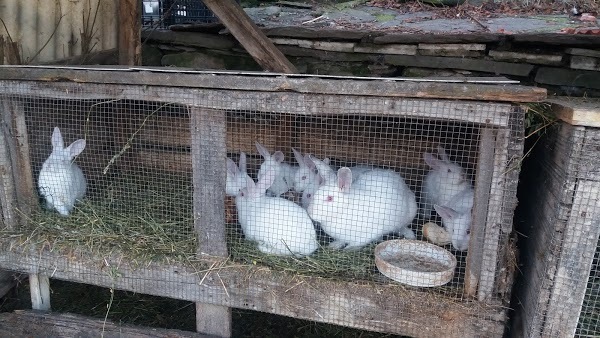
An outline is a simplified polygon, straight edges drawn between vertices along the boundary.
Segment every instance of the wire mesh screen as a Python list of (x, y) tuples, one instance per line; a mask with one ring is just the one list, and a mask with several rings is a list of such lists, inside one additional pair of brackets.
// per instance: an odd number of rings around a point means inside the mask
[(600, 145), (598, 129), (575, 126), (562, 122), (556, 122), (541, 138), (533, 148), (528, 167), (524, 168), (523, 191), (523, 209), (526, 215), (522, 227), (517, 230), (523, 233), (527, 241), (523, 243), (522, 268), (524, 275), (522, 284), (516, 287), (518, 299), (517, 307), (524, 329), (524, 336), (596, 337), (600, 334), (598, 292), (598, 243), (600, 232), (600, 190), (597, 151)]
[[(451, 321), (452, 335), (501, 332), (505, 318), (504, 306), (512, 280), (508, 238), (511, 231), (518, 167), (513, 165), (522, 153), (521, 110), (508, 104), (292, 93), (281, 92), (264, 94), (232, 90), (79, 84), (54, 84), (58, 89), (38, 96), (19, 81), (7, 82), (1, 100), (14, 102), (25, 118), (31, 167), (40, 207), (23, 216), (18, 228), (10, 230), (10, 250), (51, 250), (55, 255), (26, 262), (17, 256), (18, 264), (45, 265), (48, 273), (85, 282), (125, 280), (142, 286), (149, 280), (168, 287), (140, 287), (155, 294), (275, 312), (320, 320), (389, 332), (391, 324), (372, 318), (374, 309), (384, 314), (401, 313), (420, 322), (419, 311), (428, 311), (442, 319), (430, 327), (442, 330), (449, 325), (443, 314), (453, 307), (454, 315), (477, 319), (461, 330), (463, 320)], [(328, 287), (319, 292), (334, 292), (327, 301), (294, 279), (280, 285), (268, 276), (313, 276)], [(231, 266), (209, 276), (215, 265), (206, 266), (198, 257), (207, 254), (228, 257)], [(94, 265), (75, 264), (69, 259), (56, 264), (56, 255), (97, 257)], [(424, 304), (434, 304), (425, 310), (407, 309), (402, 298), (411, 293)], [(278, 288), (290, 300), (268, 301)], [(385, 288), (395, 296), (381, 298), (376, 288)], [(125, 270), (124, 265), (143, 266), (141, 272)], [(259, 267), (251, 279), (245, 276), (249, 267)], [(370, 292), (363, 301), (357, 302), (355, 293)], [(107, 257), (120, 257), (116, 267)], [(213, 287), (197, 288), (208, 283)]]

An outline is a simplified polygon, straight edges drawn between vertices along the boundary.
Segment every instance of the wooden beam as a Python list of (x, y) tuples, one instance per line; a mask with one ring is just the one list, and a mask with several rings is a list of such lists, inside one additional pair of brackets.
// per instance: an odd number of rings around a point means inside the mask
[(592, 98), (556, 97), (558, 98), (552, 98), (547, 101), (552, 104), (552, 113), (559, 119), (572, 125), (591, 127), (600, 127), (600, 99)]
[(260, 65), (266, 70), (271, 72), (286, 73), (298, 73), (296, 68), (256, 25), (245, 12), (242, 7), (233, 0), (203, 0), (204, 4), (217, 16), (239, 42), (257, 62)]
[(50, 298), (50, 286), (49, 279), (48, 275), (35, 273), (31, 273), (29, 276), (29, 280), (32, 308), (35, 310), (50, 311), (51, 307)]
[(119, 324), (104, 320), (66, 313), (43, 313), (32, 311), (17, 310), (11, 313), (0, 313), (0, 336), (4, 337), (19, 338), (42, 337), (66, 337), (95, 338), (99, 337), (110, 338), (205, 338), (211, 337), (196, 333), (170, 329), (153, 328)]
[(141, 12), (141, 1), (135, 0), (119, 0), (119, 15), (118, 38), (119, 64), (124, 65), (141, 65), (141, 22), (140, 18)]
[[(223, 257), (228, 257), (225, 223), (225, 206), (226, 154), (226, 116), (224, 111), (191, 107), (190, 112), (191, 152), (194, 190), (193, 195), (194, 223), (195, 229), (198, 236), (198, 254), (201, 258), (204, 255)], [(198, 332), (224, 337), (231, 337), (231, 308), (226, 306), (196, 302), (196, 319)]]

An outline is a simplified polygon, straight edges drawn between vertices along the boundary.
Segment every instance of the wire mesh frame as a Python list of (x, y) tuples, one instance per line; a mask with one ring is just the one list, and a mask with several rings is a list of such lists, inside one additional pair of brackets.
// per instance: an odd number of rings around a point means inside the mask
[[(221, 91), (201, 90), (187, 90), (177, 89), (177, 93), (174, 93), (172, 89), (156, 87), (149, 91), (147, 89), (136, 86), (114, 86), (94, 85), (74, 86), (71, 84), (54, 84), (50, 87), (57, 87), (49, 90), (52, 94), (48, 94), (47, 86), (45, 95), (55, 97), (52, 99), (42, 99), (41, 101), (56, 109), (57, 96), (59, 100), (71, 99), (84, 96), (93, 101), (81, 102), (70, 102), (69, 109), (75, 110), (82, 121), (89, 121), (90, 117), (89, 112), (92, 106), (99, 111), (98, 116), (104, 116), (99, 120), (104, 121), (109, 120), (111, 125), (120, 120), (114, 120), (114, 111), (122, 108), (122, 116), (127, 112), (127, 118), (135, 117), (135, 111), (132, 107), (145, 107), (146, 117), (156, 111), (165, 108), (160, 104), (150, 104), (137, 100), (142, 97), (146, 100), (150, 100), (164, 102), (171, 102), (179, 100), (183, 103), (198, 106), (207, 106), (212, 109), (216, 108), (223, 109), (254, 113), (272, 110), (281, 116), (281, 112), (291, 113), (303, 111), (312, 104), (318, 104), (323, 110), (329, 107), (322, 108), (324, 101), (330, 107), (333, 112), (343, 113), (352, 112), (352, 106), (355, 110), (359, 108), (361, 112), (386, 111), (391, 103), (394, 107), (391, 114), (397, 111), (406, 113), (407, 116), (413, 115), (413, 117), (417, 122), (431, 119), (431, 109), (426, 108), (433, 106), (438, 119), (444, 114), (452, 112), (461, 111), (468, 113), (468, 118), (471, 119), (478, 114), (473, 114), (473, 104), (466, 104), (462, 107), (460, 103), (446, 102), (441, 104), (433, 102), (429, 103), (425, 100), (398, 99), (362, 98), (359, 99), (350, 97), (334, 98), (316, 95), (317, 99), (313, 99), (309, 96), (285, 93), (270, 93), (266, 96), (268, 100), (255, 93), (249, 95), (232, 91), (228, 91), (229, 97), (224, 100)], [(500, 108), (504, 115), (510, 116), (510, 121), (505, 119), (504, 129), (490, 128), (493, 130), (494, 138), (492, 142), (498, 150), (494, 154), (494, 163), (497, 162), (507, 164), (507, 158), (513, 158), (515, 154), (519, 152), (520, 148), (517, 141), (519, 130), (518, 126), (520, 125), (518, 112), (512, 107), (508, 105), (500, 105)], [(196, 296), (185, 296), (161, 289), (159, 293), (177, 298), (197, 297), (189, 300), (205, 300), (210, 299), (215, 302), (242, 307), (255, 307), (265, 310), (264, 304), (257, 303), (253, 305), (245, 303), (241, 299), (245, 288), (238, 285), (238, 297), (232, 297), (236, 300), (229, 299), (227, 288), (223, 294), (221, 287), (226, 284), (218, 284), (217, 288), (212, 290), (213, 294), (198, 294), (198, 291), (190, 292)], [(495, 269), (497, 266), (496, 258), (500, 256), (496, 248), (492, 247), (494, 252), (490, 252), (490, 247), (486, 247), (481, 258), (487, 259), (485, 267), (482, 263), (482, 271), (494, 267), (491, 271), (492, 277), (488, 280), (482, 280), (479, 287), (489, 287), (490, 291), (496, 291), (496, 274), (501, 275)], [(490, 198), (491, 202), (496, 204), (496, 221), (501, 222), (511, 212), (510, 208), (514, 203), (514, 196), (511, 199), (510, 192), (511, 188), (514, 194), (514, 186), (510, 187), (510, 183), (508, 183), (509, 188), (506, 194), (499, 194)], [(52, 258), (52, 263), (46, 263), (46, 266), (54, 266), (54, 273), (67, 275), (72, 279), (74, 278), (73, 273), (78, 269), (84, 271), (92, 275), (96, 275), (93, 282), (89, 279), (83, 278), (86, 282), (94, 284), (106, 280), (106, 276), (98, 276), (98, 274), (88, 267), (82, 266), (77, 266), (77, 269), (70, 268), (57, 269), (57, 266), (70, 265), (66, 262), (58, 264), (56, 258)], [(172, 282), (184, 284), (194, 285), (198, 282), (191, 281), (195, 278), (179, 278), (178, 274), (173, 274), (172, 267), (163, 267), (157, 269), (159, 276), (138, 276), (138, 278), (158, 279), (164, 283)], [(389, 325), (383, 324), (356, 324), (361, 321), (354, 317), (346, 318), (338, 313), (331, 315), (335, 320), (329, 319), (329, 321), (333, 321), (343, 325), (363, 326), (367, 325), (367, 328), (371, 329), (390, 330)], [(44, 266), (43, 259), (33, 263), (30, 258), (17, 258), (13, 255), (13, 260), (7, 260), (13, 264), (17, 261), (17, 268), (20, 262), (22, 265), (16, 270), (31, 269), (40, 269), (40, 266)], [(162, 163), (164, 165), (173, 167), (184, 166), (183, 162), (173, 162), (165, 161), (163, 157), (153, 158), (146, 153), (144, 153), (138, 157), (140, 161), (148, 160), (154, 163), (155, 168)], [(480, 113), (485, 120), (489, 122), (500, 115), (493, 108), (489, 107), (484, 103), (477, 103), (475, 109), (485, 113)], [(321, 301), (319, 296), (307, 292), (299, 287), (297, 291), (303, 295), (295, 301), (309, 302), (308, 303)], [(497, 320), (498, 315), (493, 313), (483, 314), (475, 307), (469, 310), (471, 316), (481, 317), (480, 320)], [(498, 237), (507, 236), (509, 232), (504, 231), (507, 225), (504, 225), (495, 238), (489, 233), (479, 235), (483, 244), (484, 240), (498, 242)], [(163, 139), (161, 139), (162, 144), (157, 151), (172, 152), (177, 146), (177, 144), (169, 144), (165, 140), (170, 135), (163, 130)], [(492, 177), (492, 184), (502, 184), (506, 185), (505, 171), (496, 169)], [(123, 99), (115, 99), (113, 94), (117, 88), (122, 89), (130, 95), (134, 100), (123, 101)], [(307, 318), (314, 318), (314, 314), (292, 313), (288, 310), (268, 308), (271, 311)], [(45, 143), (48, 148), (48, 133), (39, 132), (40, 142), (32, 142), (32, 149), (39, 144)], [(105, 144), (101, 144), (103, 149), (107, 147), (106, 142), (109, 143), (111, 132), (105, 129), (97, 139), (104, 140)], [(24, 84), (10, 84), (5, 88), (18, 92), (21, 90), (25, 90), (29, 87)], [(34, 112), (41, 115), (49, 114), (42, 109), (43, 104), (39, 104), (32, 106), (39, 109), (29, 109), (30, 112)], [(174, 108), (172, 112), (167, 111), (167, 115), (178, 116), (185, 113), (185, 109)], [(129, 281), (125, 282), (129, 277), (123, 277), (123, 272), (120, 272), (120, 279), (126, 284), (133, 282), (136, 274), (132, 272)], [(138, 129), (134, 128), (127, 133), (121, 130), (118, 132), (112, 131), (112, 134), (121, 133), (121, 137), (135, 134)], [(399, 304), (394, 305), (394, 300), (390, 303), (383, 307), (387, 312), (398, 308)], [(98, 160), (97, 158), (86, 161), (82, 158), (80, 162), (83, 168), (86, 162), (92, 163)], [(457, 334), (462, 333), (469, 329), (463, 327), (460, 332), (457, 325), (454, 332)], [(368, 309), (373, 306), (378, 307), (377, 304), (368, 304), (360, 306), (364, 309)], [(103, 111), (101, 107), (118, 102), (117, 106), (107, 108)], [(212, 278), (203, 275), (208, 279), (202, 279), (203, 282), (218, 282)], [(122, 149), (117, 146), (109, 154), (119, 153)], [(336, 295), (335, 299), (348, 301), (349, 298), (345, 298), (340, 295)], [(212, 189), (213, 194), (219, 189), (224, 189), (217, 184)], [(42, 161), (43, 157), (38, 154), (38, 158), (33, 160), (33, 163)], [(45, 127), (48, 132), (52, 123), (40, 124)], [(140, 163), (131, 161), (131, 167), (135, 168)], [(110, 163), (114, 156), (108, 156), (108, 159), (102, 162)], [(423, 112), (430, 115), (425, 118), (418, 116)], [(126, 271), (127, 269), (121, 266), (117, 266), (119, 271)], [(127, 144), (128, 140), (123, 139), (118, 144)], [(148, 172), (141, 171), (140, 176), (148, 175)], [(433, 301), (438, 304), (443, 303), (438, 298)], [(327, 308), (319, 311), (320, 312), (333, 311)], [(97, 151), (90, 154), (97, 156), (101, 152)], [(144, 116), (141, 123), (148, 123)], [(415, 183), (411, 183), (411, 188), (419, 185)], [(280, 102), (286, 102), (287, 105), (282, 107)], [(77, 122), (70, 121), (71, 124), (77, 125)], [(449, 122), (438, 122), (438, 124), (446, 124)], [(292, 125), (292, 129), (296, 129), (299, 127)], [(350, 306), (359, 306), (353, 302)], [(156, 293), (159, 291), (155, 290), (148, 293)], [(432, 127), (436, 125), (436, 123), (431, 122)], [(338, 145), (332, 149), (340, 149)], [(464, 158), (474, 157), (473, 154)], [(230, 118), (227, 123), (230, 124), (232, 120)], [(393, 121), (397, 126), (399, 121)], [(368, 289), (362, 292), (368, 294)], [(487, 286), (483, 285), (486, 283), (492, 283)], [(30, 135), (35, 134), (30, 130)], [(102, 100), (97, 96), (103, 96)], [(350, 118), (344, 118), (350, 122)], [(477, 327), (477, 323), (474, 323), (474, 327)], [(111, 93), (109, 94), (98, 94), (100, 93)], [(104, 127), (111, 127), (105, 124)], [(243, 98), (248, 101), (243, 102)], [(490, 207), (488, 210), (495, 209)], [(328, 113), (327, 115), (336, 115)], [(415, 124), (413, 120), (413, 129)], [(206, 190), (210, 192), (211, 188)], [(12, 255), (10, 252), (6, 255)], [(486, 295), (480, 297), (486, 298)], [(221, 299), (219, 302), (215, 299)], [(70, 141), (74, 138), (71, 136)], [(338, 287), (336, 291), (340, 291)], [(70, 123), (63, 123), (67, 125)]]
[(600, 234), (600, 211), (598, 202), (600, 197), (597, 150), (600, 143), (600, 134), (597, 128), (574, 126), (561, 121), (550, 128), (533, 149), (531, 168), (524, 170), (532, 175), (525, 178), (525, 189), (530, 193), (523, 209), (527, 210), (526, 221), (529, 227), (517, 231), (523, 231), (528, 240), (523, 246), (526, 254), (522, 263), (524, 275), (522, 285), (516, 286), (518, 302), (515, 332), (528, 336), (592, 337), (600, 334), (598, 312), (600, 308), (597, 301), (598, 283), (596, 278), (598, 242)]

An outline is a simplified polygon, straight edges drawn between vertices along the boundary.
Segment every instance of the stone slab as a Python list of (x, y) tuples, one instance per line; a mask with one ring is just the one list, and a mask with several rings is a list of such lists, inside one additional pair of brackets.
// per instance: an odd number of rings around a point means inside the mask
[(421, 43), (418, 45), (419, 55), (436, 56), (452, 56), (475, 57), (482, 56), (486, 49), (486, 44), (435, 44)]
[(568, 48), (567, 50), (566, 48), (566, 53), (572, 55), (586, 56), (591, 57), (595, 57), (600, 58), (600, 50), (585, 49), (579, 48)]
[[(570, 61), (570, 68), (574, 69), (589, 70), (596, 71), (600, 71), (600, 58), (592, 57), (585, 56), (573, 55)], [(600, 73), (598, 73), (597, 76), (600, 77)]]
[(594, 89), (600, 89), (600, 74), (594, 71), (580, 70), (573, 70), (551, 67), (542, 67), (538, 69), (535, 77), (535, 81), (542, 84), (564, 86), (584, 87)]
[(381, 54), (404, 55), (416, 55), (417, 51), (417, 46), (413, 45), (399, 44), (391, 44), (387, 45), (383, 45), (361, 46), (356, 46), (353, 51), (357, 53), (366, 53)]
[(562, 65), (563, 54), (537, 54), (518, 52), (490, 50), (488, 54), (492, 59), (502, 61), (519, 62), (523, 62), (535, 64), (550, 65)]
[(476, 59), (445, 57), (421, 56), (386, 55), (384, 59), (385, 63), (401, 66), (406, 66), (430, 68), (440, 68), (468, 70), (496, 74), (524, 76), (528, 76), (535, 66), (528, 64), (517, 64), (505, 62)]

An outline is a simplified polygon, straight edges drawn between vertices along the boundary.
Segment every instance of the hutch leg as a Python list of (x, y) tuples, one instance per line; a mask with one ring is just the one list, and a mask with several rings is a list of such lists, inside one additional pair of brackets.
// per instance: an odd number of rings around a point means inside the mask
[(30, 289), (32, 308), (35, 310), (50, 311), (51, 307), (50, 300), (50, 290), (49, 277), (44, 274), (35, 274), (33, 273), (29, 275)]

